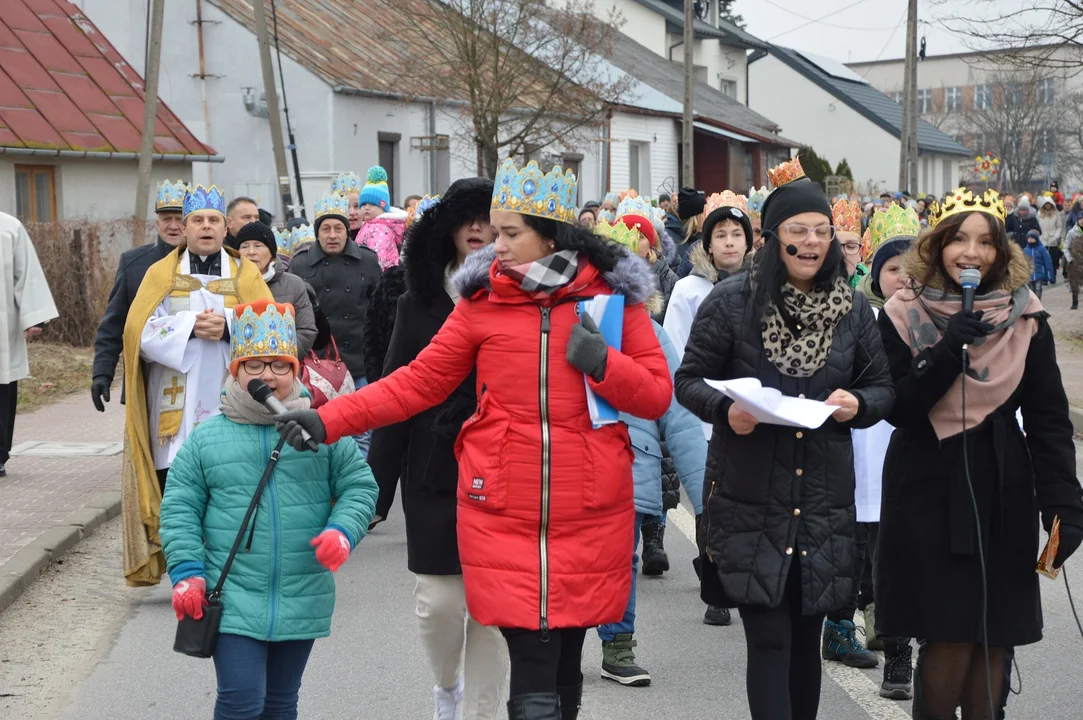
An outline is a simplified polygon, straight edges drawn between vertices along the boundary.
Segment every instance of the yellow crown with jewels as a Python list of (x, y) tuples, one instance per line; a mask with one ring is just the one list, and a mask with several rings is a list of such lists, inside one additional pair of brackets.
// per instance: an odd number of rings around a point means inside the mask
[(253, 358), (288, 358), (296, 368), (298, 350), (294, 310), (293, 305), (263, 300), (240, 305), (233, 307), (234, 316), (230, 337), (231, 364), (235, 373), (239, 362)]
[(176, 183), (166, 180), (158, 187), (155, 209), (156, 212), (167, 211), (183, 211), (184, 201), (188, 186), (183, 180), (178, 180)]
[(866, 257), (870, 257), (885, 243), (896, 238), (916, 238), (922, 230), (920, 219), (916, 211), (910, 207), (904, 208), (894, 203), (887, 211), (875, 212), (868, 229), (868, 247), (864, 249)]
[(510, 157), (502, 164), (496, 175), (491, 206), (492, 211), (507, 211), (550, 219), (571, 224), (576, 221), (577, 180), (572, 170), (564, 171), (558, 164), (547, 173), (542, 173), (536, 161), (530, 160), (523, 169), (517, 169)]
[(630, 249), (633, 254), (638, 254), (638, 249), (640, 238), (639, 230), (630, 227), (622, 222), (618, 222), (611, 224), (603, 220), (597, 222), (593, 229), (594, 233), (604, 238), (608, 241), (622, 245)]
[(954, 190), (947, 195), (942, 203), (934, 205), (935, 211), (930, 209), (930, 227), (934, 227), (946, 219), (954, 215), (970, 212), (982, 212), (995, 217), (1003, 223), (1006, 219), (1006, 212), (1003, 200), (995, 190), (987, 190), (981, 195), (976, 195), (966, 188), (961, 187)]
[(315, 202), (315, 220), (317, 221), (326, 216), (340, 217), (344, 218), (348, 216), (349, 206), (349, 202), (347, 197), (338, 192), (334, 191), (324, 195)]
[(774, 168), (767, 170), (768, 177), (772, 185), (777, 188), (806, 176), (800, 161), (799, 157), (795, 157), (790, 160), (780, 164)]
[(850, 202), (844, 198), (840, 198), (832, 207), (832, 212), (833, 222), (837, 231), (861, 233), (861, 208), (859, 202)]

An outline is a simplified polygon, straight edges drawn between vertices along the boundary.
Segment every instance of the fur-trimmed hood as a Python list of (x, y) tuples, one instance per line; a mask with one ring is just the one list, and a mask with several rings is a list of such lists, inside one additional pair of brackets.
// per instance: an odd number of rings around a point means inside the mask
[(745, 270), (749, 270), (752, 253), (747, 253), (744, 257), (740, 270), (729, 273), (721, 273), (714, 265), (702, 242), (697, 242), (689, 252), (689, 260), (693, 266), (690, 274), (706, 279), (713, 284)]
[[(1005, 280), (997, 290), (1006, 290), (1010, 292), (1029, 283), (1031, 278), (1032, 268), (1031, 263), (1020, 246), (1014, 242), (1008, 242), (1009, 250), (1011, 255)], [(916, 282), (921, 280), (925, 276), (928, 266), (921, 254), (921, 249), (927, 245), (932, 234), (927, 232), (917, 239), (903, 256), (902, 269), (907, 276)], [(943, 289), (943, 280), (938, 274), (934, 274), (928, 286), (935, 289)]]
[(452, 234), (459, 227), (479, 217), (488, 217), (493, 191), (493, 180), (478, 177), (458, 180), (451, 185), (436, 205), (423, 214), (406, 232), (401, 253), (401, 261), (404, 266), (406, 287), (418, 295), (427, 303), (431, 303), (443, 293), (446, 269), (456, 256)]
[[(613, 292), (624, 296), (626, 305), (645, 304), (656, 294), (656, 275), (645, 261), (624, 248), (613, 245), (620, 248), (620, 256), (612, 270), (600, 274)], [(467, 258), (462, 267), (453, 274), (452, 281), (463, 298), (473, 297), (478, 291), (491, 289), (490, 271), (496, 256), (495, 247), (491, 245), (475, 252)], [(580, 250), (590, 259), (592, 255), (588, 247)], [(599, 239), (599, 243), (605, 242)]]

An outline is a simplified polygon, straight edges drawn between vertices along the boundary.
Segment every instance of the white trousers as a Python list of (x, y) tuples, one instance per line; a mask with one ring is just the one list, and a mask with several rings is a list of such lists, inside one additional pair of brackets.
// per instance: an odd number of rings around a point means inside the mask
[(495, 720), (500, 717), (501, 701), (507, 687), (509, 663), (506, 642), (498, 628), (482, 626), (468, 616), (462, 575), (416, 575), (415, 597), (418, 634), (437, 686), (443, 688), (455, 688), (461, 675), (464, 681), (463, 720)]

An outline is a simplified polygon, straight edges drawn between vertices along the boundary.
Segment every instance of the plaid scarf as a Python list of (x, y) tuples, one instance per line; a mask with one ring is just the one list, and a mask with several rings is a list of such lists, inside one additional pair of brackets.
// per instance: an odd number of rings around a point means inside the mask
[(579, 252), (574, 250), (564, 250), (544, 257), (533, 262), (509, 268), (501, 272), (519, 282), (522, 290), (536, 299), (543, 299), (575, 279), (579, 270)]

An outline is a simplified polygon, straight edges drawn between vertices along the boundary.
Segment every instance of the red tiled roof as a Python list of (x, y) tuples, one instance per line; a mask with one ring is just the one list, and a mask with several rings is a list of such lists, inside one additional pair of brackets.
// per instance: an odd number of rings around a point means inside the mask
[[(0, 147), (105, 152), (138, 152), (141, 148), (144, 102), (143, 80), (78, 8), (66, 0), (0, 0)], [(159, 100), (154, 143), (155, 153), (190, 155), (214, 155), (216, 150), (198, 141), (166, 105)]]

